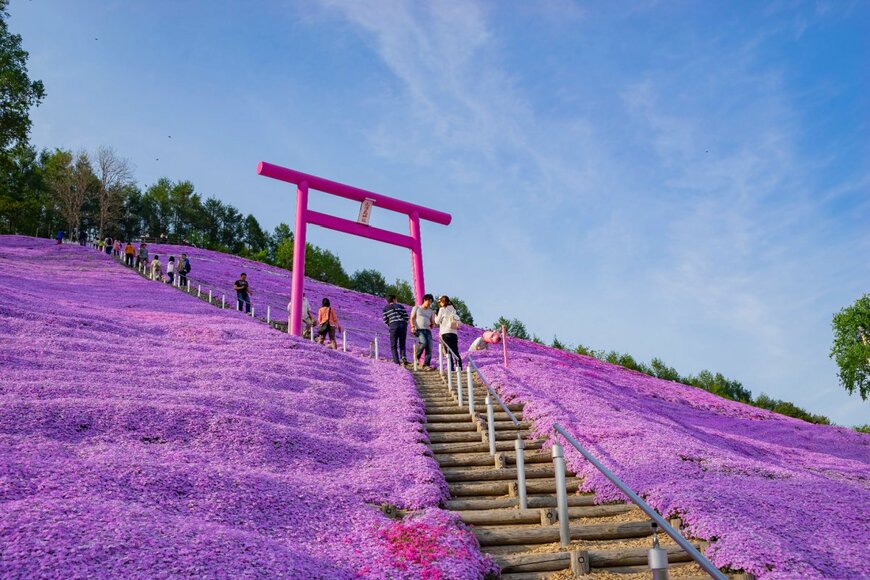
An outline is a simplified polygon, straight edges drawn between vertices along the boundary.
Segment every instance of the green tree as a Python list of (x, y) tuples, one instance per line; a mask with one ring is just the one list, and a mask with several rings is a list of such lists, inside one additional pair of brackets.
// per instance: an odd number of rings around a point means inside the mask
[(475, 324), (473, 316), (465, 301), (458, 297), (453, 296), (451, 299), (456, 310), (458, 316), (462, 323), (466, 325), (472, 326)]
[(26, 145), (32, 123), (29, 114), (31, 108), (39, 105), (45, 95), (43, 83), (39, 80), (33, 81), (28, 76), (27, 65), (28, 53), (23, 49), (21, 35), (11, 34), (8, 28), (8, 0), (0, 0), (0, 155), (5, 159), (11, 149), (18, 145)]
[(502, 316), (493, 324), (493, 328), (500, 329), (503, 325), (508, 336), (522, 339), (529, 340), (530, 336), (523, 322), (517, 319), (509, 319), (503, 316)]
[(551, 343), (551, 347), (554, 348), (561, 350), (568, 350), (565, 344), (563, 343), (554, 335), (553, 342)]
[(409, 282), (401, 279), (397, 279), (394, 283), (387, 285), (384, 292), (381, 296), (393, 294), (397, 296), (398, 302), (402, 304), (415, 305), (414, 291)]
[(677, 371), (672, 367), (667, 366), (661, 359), (654, 357), (650, 363), (652, 374), (658, 378), (671, 381), (680, 381), (681, 377)]
[[(356, 291), (382, 297), (386, 295), (388, 291), (388, 285), (384, 277), (379, 271), (372, 269), (363, 269), (355, 272), (351, 277), (350, 284), (350, 288)], [(413, 304), (413, 297), (409, 304)]]
[(306, 275), (317, 280), (344, 287), (349, 287), (349, 278), (341, 264), (340, 260), (336, 255), (329, 251), (306, 243), (305, 270)]
[(269, 242), (269, 238), (256, 219), (252, 214), (248, 214), (244, 222), (244, 242), (246, 247), (251, 254), (255, 254), (268, 251)]
[(835, 360), (839, 370), (838, 376), (840, 383), (850, 395), (857, 392), (865, 401), (870, 393), (870, 294), (866, 294), (857, 299), (855, 303), (842, 309), (834, 315), (832, 323), (834, 337), (830, 357)]
[(289, 270), (292, 270), (293, 265), (294, 245), (294, 241), (292, 237), (281, 240), (276, 249), (274, 258), (275, 264), (282, 268)]

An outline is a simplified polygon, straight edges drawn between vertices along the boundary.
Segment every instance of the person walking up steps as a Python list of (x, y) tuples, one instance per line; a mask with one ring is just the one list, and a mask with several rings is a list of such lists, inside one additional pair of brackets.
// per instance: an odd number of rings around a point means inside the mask
[(191, 269), (190, 262), (186, 253), (182, 253), (178, 266), (179, 285), (182, 287), (186, 287), (188, 282), (187, 281), (187, 277)]
[(132, 244), (128, 241), (125, 246), (124, 251), (125, 260), (125, 264), (130, 267), (133, 267), (134, 256), (135, 254), (135, 250)]
[(337, 349), (337, 344), (335, 338), (336, 330), (341, 331), (341, 327), (334, 309), (331, 308), (329, 299), (325, 297), (322, 301), (322, 305), (318, 312), (318, 316), (317, 321), (318, 325), (317, 332), (318, 336), (316, 341), (321, 344), (325, 344), (326, 336), (329, 336), (331, 343), (330, 348)]
[(401, 364), (407, 365), (408, 361), (406, 355), (406, 340), (408, 324), (408, 315), (404, 307), (397, 303), (397, 295), (388, 295), (388, 303), (383, 310), (383, 319), (389, 328), (390, 338), (390, 345), (393, 361), (394, 363), (399, 364), (401, 354)]
[(238, 310), (242, 310), (244, 308), (245, 313), (250, 313), (251, 309), (251, 304), (250, 295), (252, 292), (246, 279), (246, 273), (240, 273), (240, 279), (234, 283), (234, 289), (237, 293), (237, 306)]
[[(439, 326), (439, 334), (441, 341), (455, 354), (460, 370), (462, 367), (462, 361), (459, 354), (458, 337), (457, 331), (461, 324), (455, 308), (449, 298), (445, 295), (439, 298), (439, 308), (434, 318), (434, 322)], [(449, 369), (453, 371), (453, 357), (447, 354)]]
[(162, 281), (162, 269), (160, 261), (158, 255), (155, 255), (150, 265), (151, 278), (156, 281)]
[(168, 260), (167, 267), (167, 274), (168, 282), (171, 286), (174, 282), (175, 268), (176, 265), (174, 256), (170, 256)]
[(432, 346), (433, 342), (431, 329), (435, 326), (434, 320), (434, 312), (431, 308), (435, 298), (430, 294), (425, 294), (421, 305), (414, 306), (411, 312), (410, 319), (411, 331), (416, 337), (417, 351), (418, 355), (424, 355), (424, 360), (422, 370), (426, 371), (431, 370)]
[[(301, 317), (304, 325), (303, 337), (310, 337), (313, 330), (313, 316), (308, 299), (303, 292)], [(288, 304), (287, 308), (288, 312), (288, 333), (290, 326), (290, 314), (292, 306), (292, 299)]]
[(138, 268), (142, 265), (148, 266), (148, 253), (147, 244), (144, 242), (142, 242), (139, 247), (138, 253), (136, 261), (136, 267)]

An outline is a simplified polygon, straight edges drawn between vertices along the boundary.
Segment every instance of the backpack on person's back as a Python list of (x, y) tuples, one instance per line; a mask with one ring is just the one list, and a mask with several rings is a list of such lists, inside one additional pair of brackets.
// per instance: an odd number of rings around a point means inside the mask
[(182, 268), (182, 272), (186, 275), (190, 273), (191, 269), (191, 267), (190, 262), (188, 258), (185, 258), (184, 264)]

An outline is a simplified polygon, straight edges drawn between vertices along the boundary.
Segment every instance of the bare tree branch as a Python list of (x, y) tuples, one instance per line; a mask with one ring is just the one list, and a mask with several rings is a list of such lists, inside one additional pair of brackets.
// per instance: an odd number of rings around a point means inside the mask
[(112, 148), (103, 146), (97, 150), (97, 170), (99, 182), (98, 198), (99, 206), (99, 228), (98, 237), (102, 237), (104, 228), (109, 221), (116, 216), (121, 206), (122, 194), (124, 188), (132, 182), (132, 172), (129, 160), (118, 156)]

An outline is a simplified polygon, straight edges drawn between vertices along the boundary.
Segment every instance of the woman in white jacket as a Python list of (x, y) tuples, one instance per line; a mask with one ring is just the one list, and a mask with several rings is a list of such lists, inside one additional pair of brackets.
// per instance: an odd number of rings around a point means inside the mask
[[(439, 308), (434, 318), (434, 322), (439, 326), (439, 333), (441, 341), (455, 353), (460, 370), (462, 367), (462, 361), (459, 355), (458, 336), (457, 331), (460, 325), (460, 321), (455, 308), (447, 295), (440, 297), (438, 302)], [(449, 370), (453, 369), (452, 358), (448, 353), (448, 358)]]

